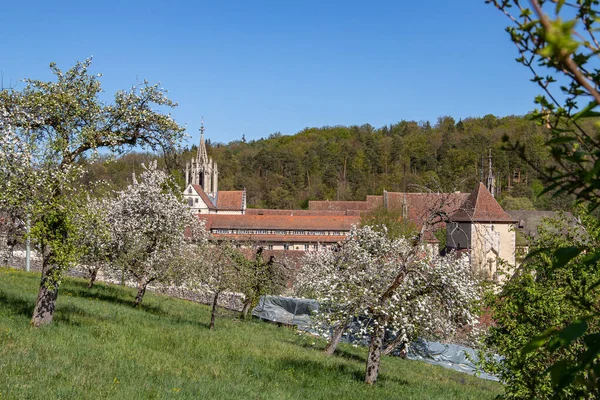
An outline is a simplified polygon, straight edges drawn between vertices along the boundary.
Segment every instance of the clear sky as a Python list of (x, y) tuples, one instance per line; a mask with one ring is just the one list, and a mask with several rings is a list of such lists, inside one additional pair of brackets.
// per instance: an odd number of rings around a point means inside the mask
[(108, 93), (131, 86), (136, 80), (160, 81), (180, 106), (172, 112), (176, 120), (187, 127), (193, 142), (197, 141), (201, 115), (205, 118), (206, 136), (214, 141), (227, 142), (242, 138), (257, 139), (275, 132), (291, 135), (308, 126), (370, 124), (377, 127), (404, 119), (435, 122), (438, 116), (450, 115), (457, 119), (470, 116), (523, 114), (534, 108), (533, 99), (538, 92), (527, 71), (515, 62), (518, 53), (504, 30), (508, 19), (483, 0), (377, 1), (324, 0), (285, 1), (128, 1), (11, 1), (0, 3), (2, 49), (0, 64), (5, 88), (25, 77), (50, 79), (48, 64), (55, 60), (62, 69), (67, 69), (77, 61), (94, 56), (93, 73), (101, 72), (104, 89)]

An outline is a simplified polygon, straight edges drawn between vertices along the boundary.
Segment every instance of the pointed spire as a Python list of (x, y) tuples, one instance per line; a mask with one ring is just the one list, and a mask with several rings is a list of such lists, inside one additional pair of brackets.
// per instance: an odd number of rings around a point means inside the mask
[(486, 183), (486, 187), (491, 194), (495, 197), (495, 178), (493, 173), (492, 158), (492, 151), (493, 150), (489, 149), (489, 154), (488, 161), (489, 159), (488, 171), (488, 175)]
[(202, 116), (200, 131), (200, 148), (199, 146), (197, 157), (198, 163), (203, 164), (207, 162), (208, 162), (208, 158), (204, 139), (204, 120)]

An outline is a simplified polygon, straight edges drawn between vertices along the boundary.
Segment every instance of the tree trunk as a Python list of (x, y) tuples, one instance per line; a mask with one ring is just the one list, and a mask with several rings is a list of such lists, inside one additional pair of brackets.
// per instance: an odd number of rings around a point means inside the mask
[(218, 300), (218, 297), (220, 293), (219, 291), (216, 291), (214, 297), (212, 306), (211, 319), (209, 327), (210, 330), (214, 330), (216, 312)]
[(0, 266), (12, 267), (13, 256), (14, 252), (13, 252), (15, 245), (11, 240), (7, 238), (4, 242), (0, 244), (1, 253)]
[(375, 321), (380, 323), (374, 327), (372, 334), (368, 354), (366, 365), (365, 378), (365, 384), (374, 384), (377, 380), (381, 358), (384, 335), (385, 332), (380, 321)]
[(57, 300), (59, 282), (56, 278), (59, 272), (56, 267), (48, 267), (46, 257), (43, 262), (41, 282), (36, 303), (31, 321), (31, 325), (38, 327), (48, 324), (52, 322)]
[(91, 271), (90, 278), (88, 285), (88, 287), (90, 290), (93, 286), (97, 277), (98, 269), (94, 269)]
[(243, 304), (243, 308), (240, 315), (241, 317), (241, 319), (247, 319), (248, 313), (251, 307), (253, 301), (249, 298), (246, 298)]
[(139, 306), (142, 302), (146, 289), (147, 286), (150, 281), (146, 279), (142, 278), (138, 280), (138, 291), (135, 298), (134, 303), (135, 307)]
[(340, 323), (335, 327), (331, 337), (329, 340), (325, 349), (325, 354), (332, 355), (335, 351), (347, 326), (345, 323)]
[(383, 355), (387, 355), (391, 354), (394, 350), (400, 346), (401, 346), (400, 351), (400, 357), (402, 358), (406, 358), (407, 344), (403, 336), (399, 335), (383, 350)]

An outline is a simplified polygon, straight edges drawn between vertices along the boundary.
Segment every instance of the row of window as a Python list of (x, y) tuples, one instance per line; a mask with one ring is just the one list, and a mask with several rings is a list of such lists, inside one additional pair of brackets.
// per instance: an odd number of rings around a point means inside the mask
[(211, 231), (217, 234), (233, 234), (256, 235), (296, 235), (319, 236), (342, 236), (348, 233), (345, 231), (331, 231), (309, 230), (272, 230), (250, 229), (224, 229), (216, 228)]
[[(320, 245), (316, 244), (312, 245), (305, 244), (303, 248), (304, 248), (304, 251), (317, 251), (321, 250), (324, 251), (331, 247), (324, 244)], [(286, 250), (300, 250), (300, 247), (286, 243), (284, 244), (283, 245), (283, 249)], [(274, 245), (273, 244), (269, 244), (266, 246), (268, 250), (272, 250), (274, 249)], [(236, 248), (240, 248), (243, 246), (239, 243), (235, 245)]]
[[(313, 251), (326, 250), (331, 247), (326, 246), (328, 245), (323, 244), (319, 245), (315, 244), (310, 245), (305, 243), (303, 247), (304, 251)], [(284, 250), (300, 250), (300, 246), (295, 246), (291, 244), (285, 243), (283, 246)], [(272, 250), (274, 249), (273, 245), (269, 244), (271, 245), (267, 245), (267, 249)]]

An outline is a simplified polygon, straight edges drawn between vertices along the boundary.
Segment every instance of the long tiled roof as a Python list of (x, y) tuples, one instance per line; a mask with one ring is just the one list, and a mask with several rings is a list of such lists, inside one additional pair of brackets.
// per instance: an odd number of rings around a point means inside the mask
[(306, 210), (284, 209), (246, 209), (246, 215), (277, 215), (300, 216), (335, 216), (333, 215), (342, 216), (346, 215), (351, 216), (359, 216), (361, 211), (353, 210), (345, 210), (341, 211), (333, 210)]
[(441, 212), (440, 219), (444, 220), (458, 210), (470, 194), (464, 193), (415, 193), (387, 192), (385, 196), (387, 197), (387, 205), (388, 209), (399, 210), (403, 210), (405, 200), (408, 215), (405, 217), (420, 226), (420, 223), (430, 217), (431, 212)]
[(196, 192), (197, 192), (204, 202), (208, 207), (208, 208), (213, 210), (216, 209), (216, 208), (213, 202), (210, 198), (205, 192), (201, 186), (196, 184), (192, 184), (192, 186)]
[(370, 209), (368, 201), (309, 201), (309, 209), (315, 211), (342, 211), (351, 210), (366, 211)]
[(208, 229), (243, 229), (288, 230), (312, 230), (335, 231), (349, 231), (353, 225), (360, 223), (360, 216), (300, 216), (266, 215), (238, 215), (216, 214), (199, 215), (199, 218), (205, 218)]
[(243, 203), (244, 191), (219, 191), (217, 197), (217, 210), (243, 210)]
[(450, 217), (450, 221), (463, 222), (517, 222), (517, 219), (506, 213), (492, 195), (481, 182), (476, 189), (472, 192), (461, 207)]
[(346, 237), (345, 235), (265, 235), (233, 234), (213, 234), (216, 238), (231, 239), (245, 241), (263, 242), (267, 243), (271, 242), (273, 243), (288, 242), (312, 244), (323, 243), (335, 243), (343, 241)]

